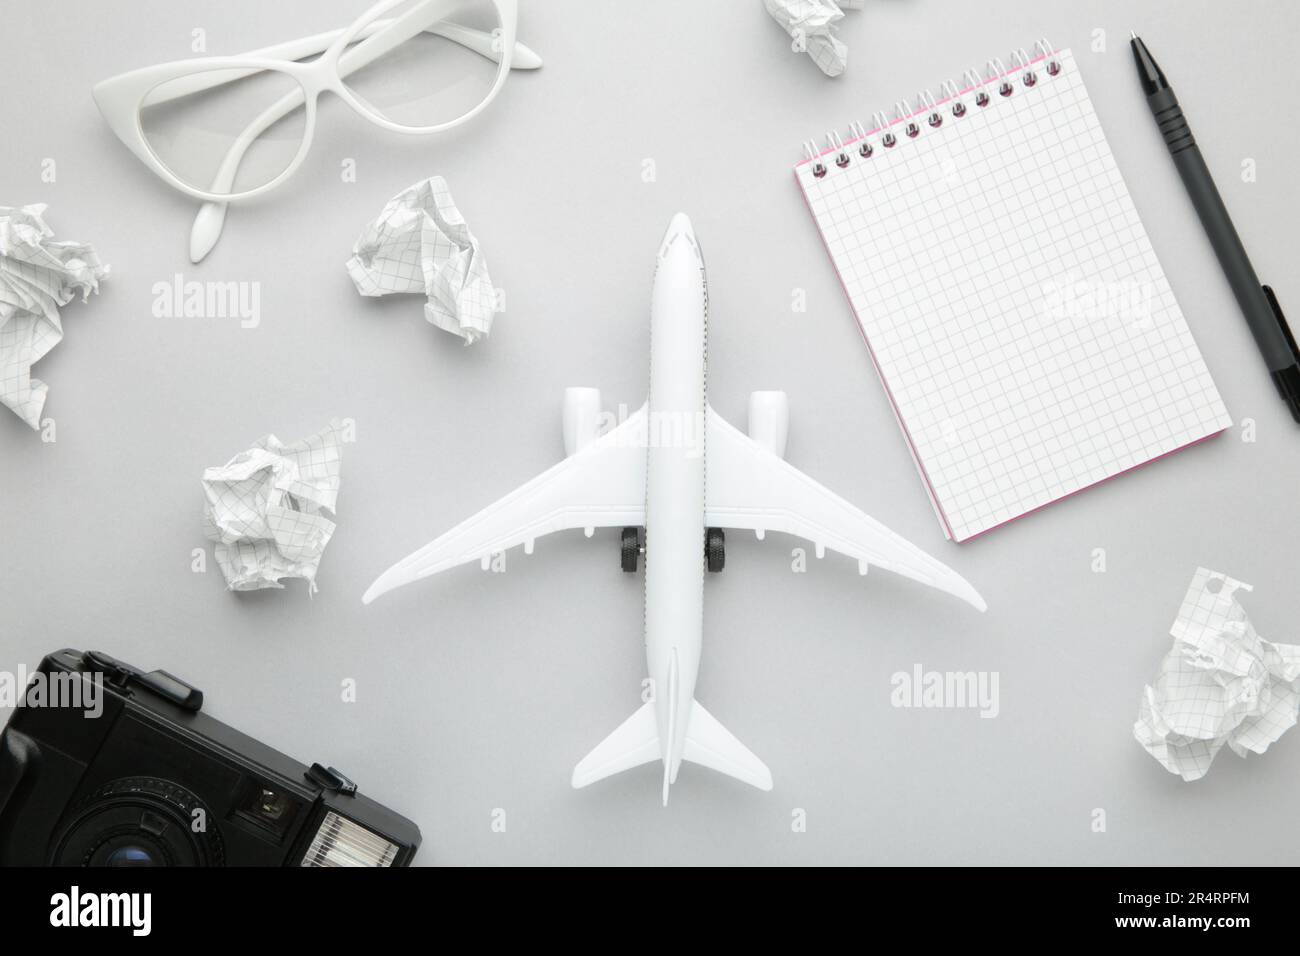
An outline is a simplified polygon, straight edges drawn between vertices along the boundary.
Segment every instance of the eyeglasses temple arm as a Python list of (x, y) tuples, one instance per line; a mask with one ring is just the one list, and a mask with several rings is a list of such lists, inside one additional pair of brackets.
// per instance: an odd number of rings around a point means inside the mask
[[(172, 81), (165, 85), (165, 92), (148, 95), (141, 105), (155, 106), (246, 78), (262, 71), (255, 68), (210, 70)], [(496, 63), (501, 62), (502, 54), (499, 42), (491, 33), (440, 20), (423, 31), (456, 43)], [(346, 31), (335, 30), (244, 53), (238, 56), (291, 60), (297, 60), (320, 54)], [(521, 42), (516, 42), (511, 62), (512, 69), (537, 69), (543, 64), (540, 56)], [(356, 34), (355, 40), (359, 43), (393, 23), (392, 17), (371, 22)]]

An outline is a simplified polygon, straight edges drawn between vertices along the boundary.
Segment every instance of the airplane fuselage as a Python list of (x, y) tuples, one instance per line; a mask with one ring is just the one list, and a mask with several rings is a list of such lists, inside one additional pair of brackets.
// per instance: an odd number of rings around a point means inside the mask
[(652, 294), (646, 499), (645, 632), (648, 672), (653, 684), (656, 717), (665, 769), (665, 789), (677, 777), (690, 718), (702, 647), (703, 612), (706, 458), (704, 444), (706, 393), (707, 289), (702, 254), (686, 216), (674, 216), (659, 252)]

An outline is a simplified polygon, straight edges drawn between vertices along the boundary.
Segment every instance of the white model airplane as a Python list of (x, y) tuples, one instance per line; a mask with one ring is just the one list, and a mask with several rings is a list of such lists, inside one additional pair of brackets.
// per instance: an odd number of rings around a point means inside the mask
[(563, 418), (566, 459), (384, 572), (363, 595), (365, 604), (391, 589), (476, 559), (487, 566), (493, 556), (521, 543), (529, 554), (536, 538), (563, 529), (622, 527), (623, 570), (635, 572), (640, 554), (645, 554), (645, 645), (653, 696), (576, 765), (571, 781), (575, 788), (652, 761), (662, 761), (664, 804), (683, 760), (701, 764), (768, 791), (773, 786), (769, 769), (694, 698), (702, 645), (704, 569), (722, 570), (725, 528), (784, 532), (811, 540), (820, 558), (828, 547), (858, 560), (861, 574), (874, 564), (946, 591), (984, 611), (984, 601), (965, 579), (783, 461), (789, 406), (783, 392), (754, 392), (749, 399), (749, 436), (727, 423), (706, 402), (708, 295), (703, 257), (687, 216), (675, 215), (659, 250), (652, 294), (650, 388), (647, 403), (620, 425), (600, 434), (600, 391), (588, 388), (566, 389)]

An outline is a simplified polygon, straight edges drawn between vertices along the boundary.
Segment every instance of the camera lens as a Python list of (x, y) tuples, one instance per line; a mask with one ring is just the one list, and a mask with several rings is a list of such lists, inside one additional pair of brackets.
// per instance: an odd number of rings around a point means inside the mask
[(105, 865), (109, 867), (150, 867), (158, 865), (149, 850), (139, 846), (129, 845), (116, 848), (107, 854)]
[(51, 862), (55, 865), (98, 867), (181, 866), (219, 866), (224, 864), (224, 847), (213, 818), (194, 794), (175, 783), (153, 778), (125, 778), (103, 787), (81, 803), (51, 848)]

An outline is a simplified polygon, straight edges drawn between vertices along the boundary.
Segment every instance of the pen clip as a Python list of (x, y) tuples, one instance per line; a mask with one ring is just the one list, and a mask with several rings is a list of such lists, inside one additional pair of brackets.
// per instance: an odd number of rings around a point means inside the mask
[(1281, 309), (1280, 304), (1272, 288), (1267, 285), (1262, 285), (1262, 289), (1295, 358), (1300, 363), (1300, 349), (1289, 325)]

